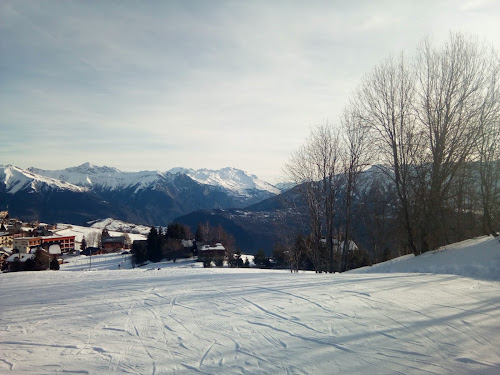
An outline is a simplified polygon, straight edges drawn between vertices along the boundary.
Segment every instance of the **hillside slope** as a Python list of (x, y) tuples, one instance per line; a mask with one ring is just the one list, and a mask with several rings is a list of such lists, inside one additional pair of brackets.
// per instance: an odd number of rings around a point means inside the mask
[(464, 241), (446, 246), (434, 251), (427, 252), (418, 256), (408, 255), (394, 259), (368, 267), (356, 269), (348, 272), (357, 274), (368, 273), (421, 273), (444, 274), (451, 274), (475, 278), (500, 281), (500, 243), (499, 238), (495, 238), (491, 236), (485, 236)]
[[(500, 282), (455, 275), (420, 273), (321, 274), (249, 269), (206, 269), (197, 264), (160, 263), (137, 269), (119, 269), (116, 265), (126, 257), (113, 255), (101, 261), (95, 260), (99, 268), (114, 264), (113, 270), (83, 271), (75, 265), (73, 270), (0, 274), (0, 293), (2, 301), (0, 333), (2, 350), (0, 371), (26, 374), (57, 373), (223, 374), (408, 374), (459, 375), (472, 374), (491, 375), (500, 373)], [(471, 252), (485, 266), (496, 258), (496, 253), (481, 248), (495, 249), (491, 238), (455, 245), (450, 249), (419, 258), (421, 269), (431, 270), (437, 256), (442, 257), (442, 263), (451, 263), (460, 251)], [(408, 258), (398, 260), (400, 265), (414, 261)], [(467, 269), (464, 261), (458, 268)]]

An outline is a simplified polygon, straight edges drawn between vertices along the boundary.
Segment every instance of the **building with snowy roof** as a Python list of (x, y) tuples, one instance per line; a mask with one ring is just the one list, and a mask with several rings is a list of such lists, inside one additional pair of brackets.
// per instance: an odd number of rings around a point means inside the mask
[(102, 248), (104, 252), (110, 252), (122, 249), (125, 247), (125, 243), (126, 241), (125, 236), (113, 236), (102, 239)]
[(219, 258), (225, 258), (226, 254), (226, 251), (224, 246), (220, 243), (215, 243), (217, 244), (211, 245), (206, 244), (198, 245), (198, 260), (212, 259)]

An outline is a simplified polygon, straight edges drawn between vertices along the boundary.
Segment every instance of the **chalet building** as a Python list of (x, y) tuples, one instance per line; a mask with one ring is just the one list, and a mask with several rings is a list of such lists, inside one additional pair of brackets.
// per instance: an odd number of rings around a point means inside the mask
[(102, 248), (105, 253), (111, 252), (122, 249), (125, 247), (125, 236), (122, 236), (112, 237), (111, 236), (106, 238), (102, 239)]
[(13, 270), (13, 264), (16, 262), (25, 263), (28, 259), (32, 259), (36, 256), (35, 255), (34, 253), (14, 253), (5, 259), (5, 265), (2, 266), (2, 268), (10, 271)]
[(89, 256), (92, 255), (102, 254), (102, 250), (100, 248), (96, 247), (85, 247), (87, 248), (81, 251), (81, 255)]
[(226, 254), (226, 251), (224, 247), (221, 243), (215, 243), (217, 244), (210, 246), (212, 245), (205, 244), (199, 245), (198, 243), (198, 260), (202, 261), (206, 259), (225, 258)]
[(7, 248), (1, 247), (0, 248), (0, 269), (2, 270), (6, 269), (4, 267), (5, 262), (6, 264), (6, 259), (11, 255), (11, 251), (12, 249), (7, 250)]

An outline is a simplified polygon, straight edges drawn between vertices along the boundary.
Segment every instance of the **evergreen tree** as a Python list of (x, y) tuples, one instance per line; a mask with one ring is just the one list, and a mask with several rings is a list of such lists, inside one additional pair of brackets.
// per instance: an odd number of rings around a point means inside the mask
[(273, 253), (272, 257), (277, 268), (286, 268), (288, 263), (287, 254), (288, 252), (286, 246), (281, 243), (276, 243), (273, 249)]
[(147, 238), (147, 260), (154, 262), (159, 262), (162, 258), (162, 253), (160, 236), (156, 228), (152, 226)]
[(234, 259), (234, 265), (237, 267), (242, 267), (244, 262), (243, 263), (243, 259), (241, 257), (241, 252), (242, 251), (238, 250), (235, 252)]
[(86, 251), (85, 250), (87, 247), (87, 243), (85, 239), (85, 236), (83, 236), (80, 248), (82, 251)]
[(210, 268), (212, 263), (212, 258), (205, 258), (203, 262), (204, 269), (205, 268)]
[(254, 256), (254, 261), (255, 265), (259, 267), (267, 265), (268, 261), (264, 252), (262, 249), (259, 249), (255, 255)]
[(195, 240), (199, 242), (204, 242), (209, 240), (208, 237), (208, 223), (204, 225), (200, 224), (198, 224), (195, 234)]
[(223, 266), (224, 258), (222, 257), (216, 257), (214, 261), (215, 261), (216, 268), (217, 267), (221, 267)]
[(12, 263), (10, 267), (10, 271), (13, 272), (18, 272), (22, 270), (22, 264), (19, 258), (20, 257), (16, 257)]
[(183, 239), (187, 239), (187, 229), (183, 224), (177, 223), (170, 223), (167, 228), (166, 235), (168, 238), (181, 240)]
[(34, 270), (38, 271), (41, 270), (45, 270), (49, 268), (50, 264), (50, 256), (47, 251), (46, 251), (42, 249), (39, 249), (35, 251), (35, 256), (33, 260), (33, 264)]
[(102, 231), (101, 236), (101, 241), (107, 239), (107, 238), (111, 237), (107, 229), (105, 227)]
[(145, 263), (148, 259), (147, 245), (146, 241), (135, 241), (132, 245), (132, 260), (133, 266), (137, 265), (141, 265)]
[(50, 264), (50, 269), (53, 270), (59, 270), (60, 268), (59, 262), (58, 262), (57, 258), (54, 257), (51, 261)]

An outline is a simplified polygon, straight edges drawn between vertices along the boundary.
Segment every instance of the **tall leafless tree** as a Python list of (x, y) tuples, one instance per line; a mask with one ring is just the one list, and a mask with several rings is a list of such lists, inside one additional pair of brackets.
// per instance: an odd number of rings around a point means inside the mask
[(345, 213), (344, 218), (345, 222), (344, 229), (344, 237), (340, 269), (341, 272), (346, 271), (348, 251), (349, 251), (349, 244), (352, 239), (351, 227), (353, 213), (352, 208), (353, 199), (356, 189), (358, 177), (364, 168), (369, 164), (371, 157), (371, 153), (368, 146), (369, 136), (369, 126), (364, 122), (362, 117), (359, 112), (359, 107), (354, 101), (344, 112), (341, 121), (341, 132), (344, 144), (343, 163), (345, 202)]
[(464, 163), (472, 160), (474, 147), (477, 143), (483, 103), (489, 76), (485, 49), (474, 38), (459, 34), (450, 34), (450, 38), (442, 48), (433, 48), (429, 41), (423, 42), (417, 57), (417, 112), (420, 124), (426, 129), (426, 147), (428, 151), (429, 173), (429, 180), (427, 197), (428, 201), (423, 237), (424, 251), (447, 242), (446, 214), (445, 203), (449, 197), (448, 194), (458, 172)]
[[(326, 124), (313, 128), (307, 141), (301, 148), (293, 153), (290, 161), (285, 167), (286, 172), (293, 181), (298, 185), (307, 204), (308, 210), (310, 233), (311, 240), (309, 244), (310, 257), (317, 272), (327, 271), (334, 272), (334, 256), (333, 241), (335, 225), (336, 207), (336, 202), (341, 181), (339, 177), (341, 162), (341, 151), (338, 131)], [(326, 238), (326, 255), (329, 262), (326, 266), (321, 242), (324, 233)]]
[(378, 156), (377, 162), (381, 163), (389, 178), (393, 180), (395, 186), (402, 219), (406, 234), (408, 246), (414, 253), (418, 253), (415, 241), (415, 232), (412, 208), (413, 199), (411, 190), (413, 171), (412, 166), (419, 163), (418, 158), (423, 143), (422, 138), (422, 129), (417, 126), (413, 103), (415, 99), (415, 79), (410, 65), (402, 54), (398, 59), (389, 59), (378, 66), (366, 77), (355, 95), (355, 102), (358, 106), (360, 121), (370, 129), (371, 140)]
[(481, 185), (481, 195), (483, 214), (482, 224), (484, 233), (488, 233), (494, 235), (498, 235), (499, 225), (500, 187), (500, 75), (500, 60), (493, 52), (490, 60), (488, 85), (484, 98), (479, 117), (479, 136), (477, 147)]

